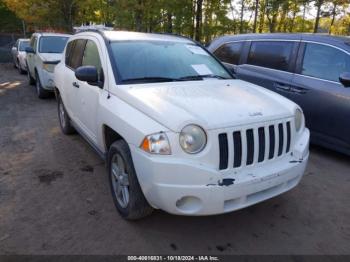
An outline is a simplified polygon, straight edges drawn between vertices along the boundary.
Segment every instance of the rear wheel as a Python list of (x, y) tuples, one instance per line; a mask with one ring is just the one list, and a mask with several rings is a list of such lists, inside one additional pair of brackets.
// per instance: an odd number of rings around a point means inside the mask
[(49, 96), (49, 92), (42, 87), (40, 79), (38, 74), (36, 71), (36, 90), (38, 98), (43, 99), (48, 97)]
[(60, 96), (60, 95), (57, 96), (58, 108), (58, 115), (60, 127), (63, 133), (67, 135), (75, 133), (75, 130), (71, 123), (70, 119), (65, 108), (62, 100)]
[(151, 214), (153, 209), (148, 203), (144, 196), (138, 181), (128, 145), (124, 140), (118, 140), (111, 145), (108, 154), (108, 166), (110, 186), (114, 203), (118, 211), (122, 217), (128, 220), (135, 220), (140, 219)]

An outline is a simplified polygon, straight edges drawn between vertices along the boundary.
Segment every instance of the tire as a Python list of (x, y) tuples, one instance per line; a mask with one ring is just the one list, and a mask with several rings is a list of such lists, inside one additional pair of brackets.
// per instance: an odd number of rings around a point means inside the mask
[(57, 98), (57, 102), (58, 116), (60, 127), (62, 132), (66, 135), (68, 135), (76, 133), (75, 129), (74, 128), (71, 123), (69, 116), (65, 108), (62, 100), (59, 94), (58, 94)]
[(27, 74), (28, 82), (30, 85), (34, 85), (35, 84), (35, 80), (31, 75), (28, 65), (27, 63)]
[(17, 67), (19, 74), (25, 74), (26, 71), (22, 69), (20, 62), (18, 60), (18, 67)]
[[(115, 204), (116, 208), (122, 217), (127, 220), (137, 220), (152, 214), (153, 209), (146, 200), (139, 184), (129, 148), (127, 144), (124, 140), (118, 140), (111, 145), (108, 154), (107, 162), (108, 170), (108, 174), (110, 186), (114, 204)], [(125, 191), (125, 187), (128, 192), (128, 201), (124, 201)], [(118, 197), (118, 182), (121, 189)], [(119, 162), (122, 161), (123, 165)]]
[(38, 98), (43, 99), (47, 98), (49, 96), (49, 92), (42, 87), (40, 79), (38, 74), (36, 71), (36, 80), (35, 82), (36, 90)]

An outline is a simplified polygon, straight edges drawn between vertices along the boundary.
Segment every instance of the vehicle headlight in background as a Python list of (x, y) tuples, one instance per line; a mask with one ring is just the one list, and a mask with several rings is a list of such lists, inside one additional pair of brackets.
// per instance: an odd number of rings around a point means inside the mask
[(303, 126), (304, 119), (303, 112), (298, 108), (297, 110), (296, 108), (295, 115), (295, 127), (297, 132), (299, 132)]
[(56, 65), (57, 64), (43, 63), (43, 69), (47, 71), (52, 73), (53, 71), (54, 73), (54, 69)]
[(140, 146), (140, 148), (149, 153), (156, 154), (165, 155), (169, 155), (171, 154), (171, 150), (169, 141), (167, 135), (163, 132), (159, 132), (161, 133), (152, 134), (145, 137)]
[(192, 125), (188, 125), (183, 128), (180, 134), (180, 138), (179, 139), (180, 145), (184, 151), (190, 154), (193, 154), (201, 152), (205, 147), (207, 142), (207, 137), (205, 131), (200, 127), (196, 125), (190, 124)]

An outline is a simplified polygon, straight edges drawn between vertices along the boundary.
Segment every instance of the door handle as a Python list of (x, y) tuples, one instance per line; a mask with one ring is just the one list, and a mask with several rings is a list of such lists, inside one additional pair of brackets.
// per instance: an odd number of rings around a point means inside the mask
[(293, 86), (292, 88), (291, 86), (291, 91), (298, 94), (305, 94), (307, 91), (307, 89), (299, 87), (297, 87)]
[(291, 86), (290, 85), (282, 84), (284, 83), (279, 83), (275, 82), (273, 86), (275, 86), (273, 87), (279, 90), (285, 91), (289, 91), (291, 90)]
[(72, 85), (77, 88), (79, 88), (79, 84), (77, 82), (73, 82)]

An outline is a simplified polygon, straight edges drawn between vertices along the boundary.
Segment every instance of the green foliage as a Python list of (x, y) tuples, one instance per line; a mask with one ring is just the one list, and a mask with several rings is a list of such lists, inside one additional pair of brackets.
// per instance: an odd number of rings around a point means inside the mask
[(8, 8), (5, 4), (5, 3), (0, 0), (0, 32), (20, 32), (22, 28), (22, 23), (20, 19), (15, 15), (15, 13), (8, 9)]
[[(349, 34), (350, 27), (349, 0), (171, 0), (45, 0), (0, 0), (1, 29), (5, 28), (9, 31), (16, 31), (19, 25), (20, 19), (24, 20), (31, 29), (52, 29), (64, 31), (72, 31), (72, 26), (78, 26), (83, 23), (105, 23), (121, 30), (132, 30), (148, 32), (165, 32), (181, 34), (207, 42), (220, 35), (242, 33), (257, 32), (306, 32), (321, 31), (336, 34)], [(315, 18), (310, 18), (309, 12), (312, 8), (319, 11)], [(14, 17), (13, 11), (18, 18)]]

